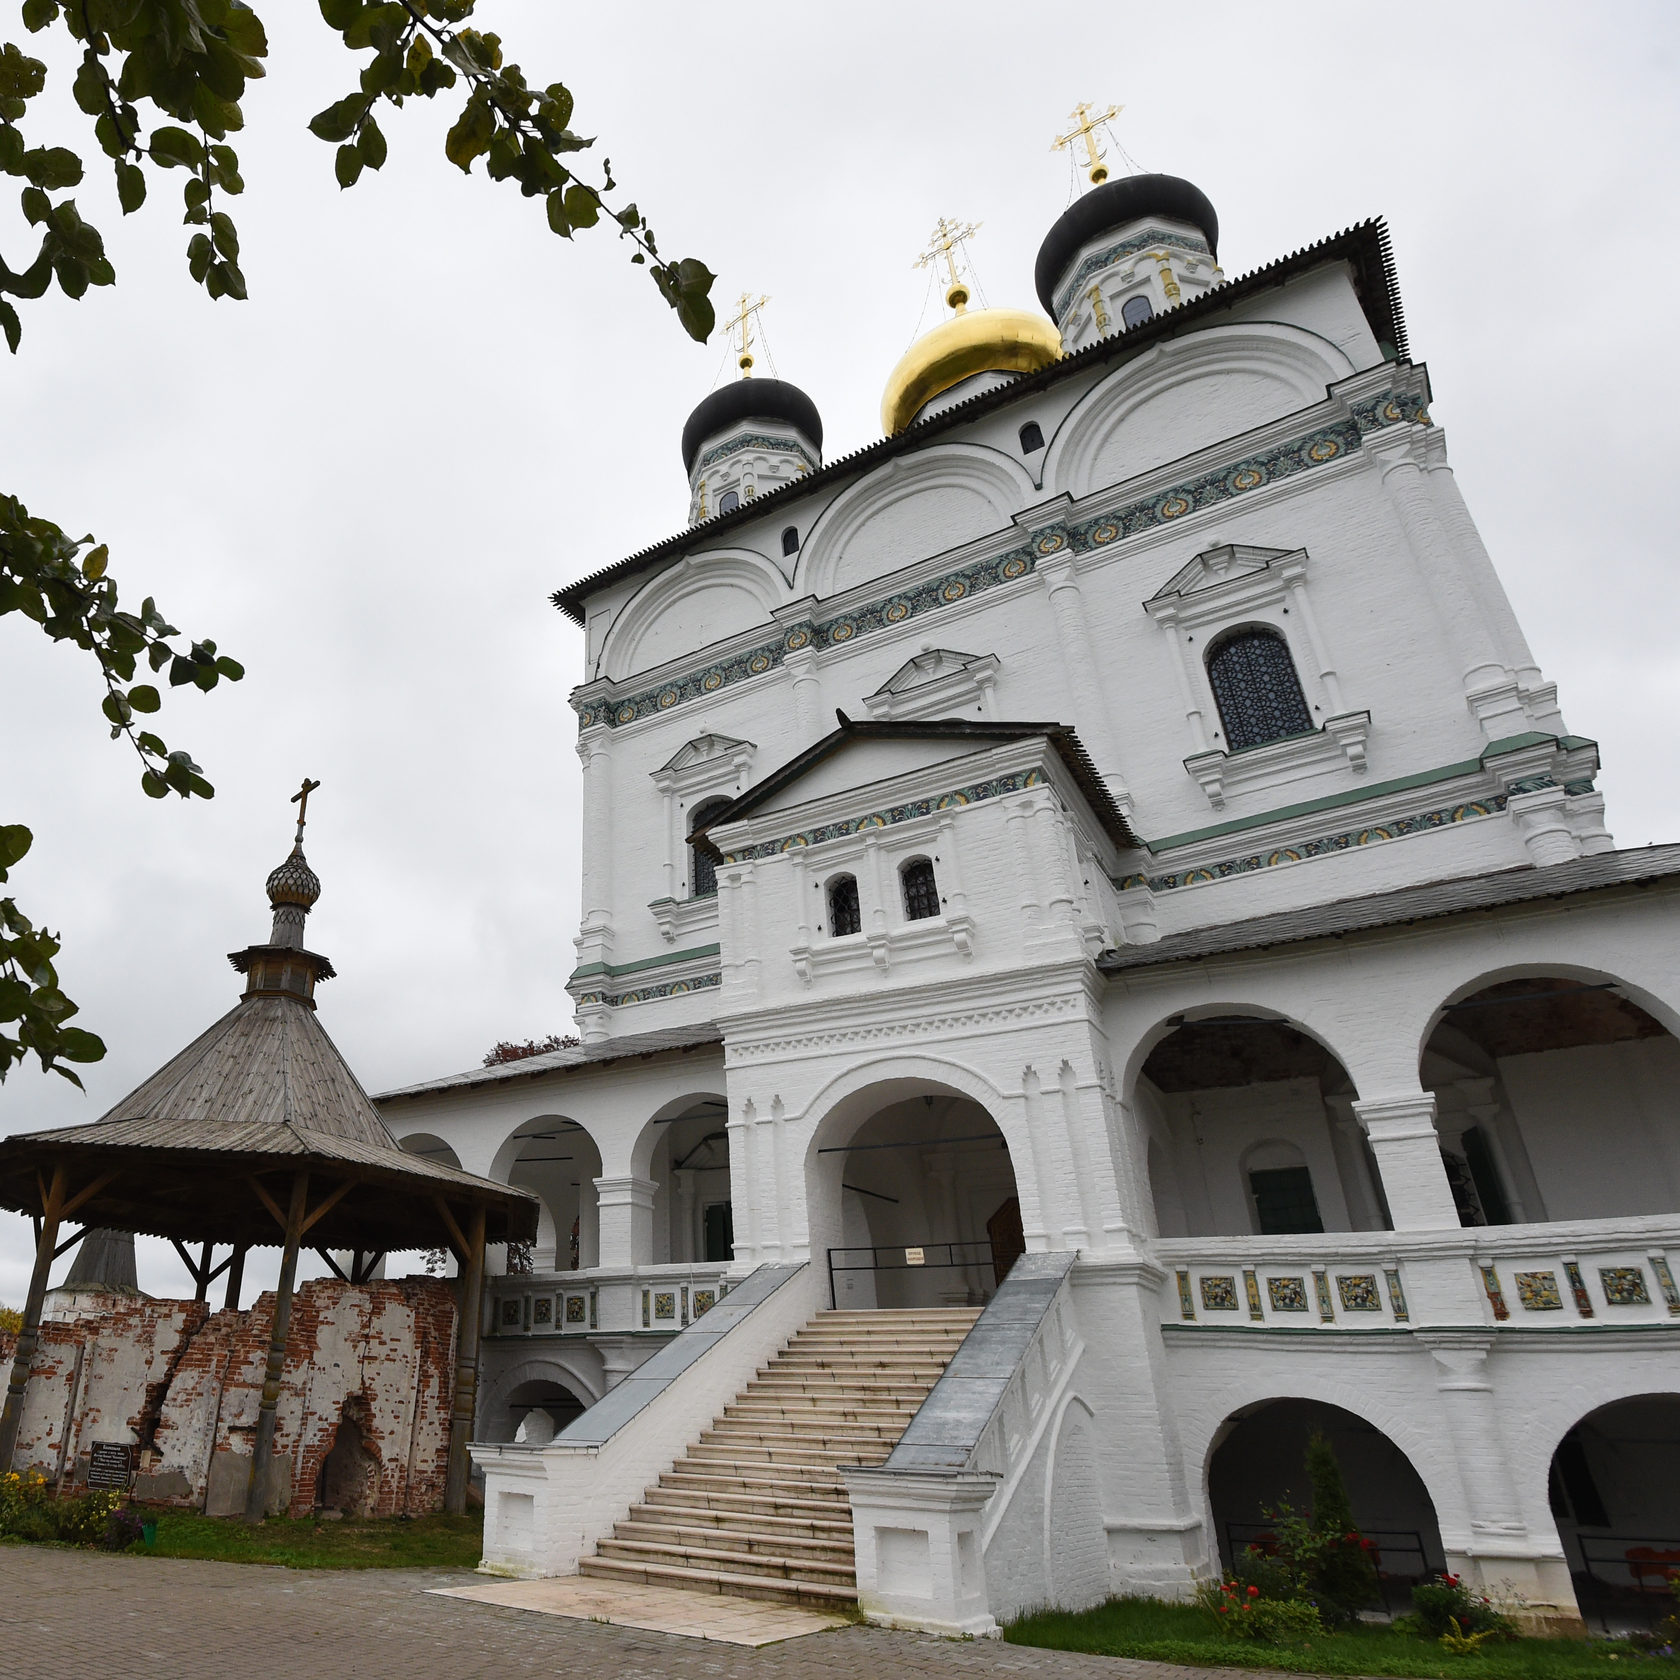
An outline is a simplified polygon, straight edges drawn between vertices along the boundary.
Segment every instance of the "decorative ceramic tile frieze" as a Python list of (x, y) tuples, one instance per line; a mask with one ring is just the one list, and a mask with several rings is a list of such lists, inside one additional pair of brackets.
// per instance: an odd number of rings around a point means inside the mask
[(1388, 1290), (1393, 1317), (1398, 1322), (1409, 1322), (1409, 1311), (1400, 1273), (1397, 1268), (1385, 1268), (1383, 1273)]
[(1562, 1310), (1563, 1302), (1555, 1272), (1551, 1271), (1516, 1272), (1515, 1281), (1520, 1306), (1529, 1311)]
[(1343, 1309), (1349, 1312), (1380, 1312), (1382, 1308), (1377, 1279), (1374, 1274), (1337, 1275), (1337, 1287)]
[(1491, 1264), (1478, 1264), (1479, 1273), (1491, 1309), (1496, 1320), (1503, 1321), (1510, 1319), (1510, 1311), (1495, 1266)]
[(937, 795), (901, 804), (854, 819), (844, 819), (795, 834), (755, 844), (737, 852), (725, 854), (725, 862), (731, 864), (778, 855), (788, 851), (861, 832), (887, 827), (940, 811), (964, 806), (1041, 785), (1044, 779), (1041, 770), (1031, 768)]
[(1199, 1281), (1202, 1306), (1206, 1311), (1239, 1311), (1239, 1304), (1235, 1275), (1208, 1276), (1204, 1274)]
[(1576, 796), (1588, 794), (1596, 792), (1594, 779), (1589, 778), (1580, 780), (1564, 783), (1565, 795)]
[(1661, 1253), (1652, 1253), (1649, 1258), (1670, 1316), (1680, 1316), (1680, 1288), (1677, 1288), (1675, 1278), (1666, 1256)]
[(1257, 1275), (1255, 1269), (1244, 1269), (1243, 1274), (1245, 1292), (1250, 1318), (1257, 1321), (1263, 1320), (1264, 1316)]
[(549, 1297), (540, 1297), (533, 1300), (532, 1315), (533, 1328), (552, 1326), (554, 1313), (554, 1300)]
[(793, 454), (800, 458), (811, 472), (819, 470), (819, 464), (795, 438), (754, 433), (734, 438), (700, 455), (694, 470), (702, 473), (728, 457), (749, 449), (761, 449)]
[(1578, 1313), (1583, 1317), (1590, 1318), (1595, 1316), (1595, 1310), (1589, 1294), (1579, 1264), (1572, 1260), (1564, 1261), (1566, 1275)]
[(1507, 797), (1501, 794), (1321, 837), (1292, 845), (1155, 876), (1135, 874), (1121, 878), (1117, 884), (1121, 890), (1144, 885), (1157, 893), (1335, 853), (1499, 813), (1507, 808)]
[(641, 1322), (644, 1329), (651, 1328), (651, 1291), (644, 1288), (641, 1292)]
[(1363, 433), (1426, 417), (1416, 396), (1392, 390), (1365, 400), (1352, 411), (1354, 416), (1069, 527), (1052, 527), (1004, 554), (922, 582), (831, 619), (793, 624), (759, 645), (636, 694), (577, 703), (580, 728), (623, 726), (779, 667), (789, 652), (837, 645), (1017, 580), (1034, 570), (1039, 559), (1067, 548), (1090, 551), (1150, 530), (1271, 483), (1331, 463), (1358, 450)]
[(1637, 1266), (1599, 1268), (1599, 1277), (1607, 1305), (1616, 1306), (1649, 1305), (1650, 1298), (1643, 1269)]
[(1335, 1311), (1327, 1273), (1323, 1270), (1315, 1269), (1313, 1273), (1317, 1303), (1321, 1320), (1327, 1323), (1335, 1320)]
[(692, 1295), (692, 1313), (695, 1318), (702, 1316), (716, 1304), (716, 1291), (712, 1289), (704, 1289), (696, 1288)]
[(599, 1329), (599, 1298), (598, 1291), (591, 1290), (589, 1297), (589, 1316), (588, 1327), (592, 1330)]
[(615, 1007), (680, 995), (721, 985), (721, 971), (638, 988), (619, 993), (594, 991), (576, 994), (576, 1002), (579, 1007), (587, 1005), (601, 1005)]
[(1190, 1275), (1188, 1270), (1179, 1269), (1176, 1274), (1181, 1316), (1183, 1320), (1194, 1320), (1196, 1315), (1190, 1284)]
[(653, 1317), (657, 1320), (673, 1320), (676, 1316), (676, 1295), (674, 1291), (655, 1292)]
[(503, 1298), (500, 1305), (499, 1326), (504, 1329), (517, 1329), (522, 1327), (523, 1301), (517, 1297)]
[(581, 1325), (587, 1322), (587, 1304), (586, 1297), (579, 1295), (567, 1295), (565, 1305), (565, 1323)]
[(1211, 257), (1212, 253), (1204, 239), (1197, 235), (1181, 232), (1171, 232), (1158, 227), (1152, 227), (1087, 256), (1081, 263), (1055, 300), (1054, 312), (1058, 320), (1064, 316), (1075, 294), (1089, 278), (1129, 255), (1165, 245)]
[(1268, 1293), (1271, 1307), (1274, 1312), (1307, 1312), (1309, 1307), (1304, 1277), (1272, 1277), (1267, 1279)]

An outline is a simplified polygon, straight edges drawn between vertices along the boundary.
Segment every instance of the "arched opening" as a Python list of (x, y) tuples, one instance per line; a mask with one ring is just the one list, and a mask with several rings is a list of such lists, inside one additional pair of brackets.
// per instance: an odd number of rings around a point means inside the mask
[(1372, 1542), (1385, 1608), (1403, 1611), (1413, 1585), (1430, 1574), (1446, 1571), (1446, 1562), (1433, 1501), (1411, 1461), (1388, 1436), (1352, 1412), (1327, 1403), (1297, 1398), (1279, 1398), (1246, 1406), (1225, 1420), (1208, 1463), (1208, 1498), (1221, 1560), (1229, 1572), (1252, 1543), (1267, 1549), (1273, 1526), (1270, 1515), (1286, 1503), (1297, 1512), (1310, 1512), (1314, 1500), (1306, 1463), (1308, 1441), (1315, 1432), (1324, 1434), (1335, 1454), (1359, 1531)]
[(531, 1255), (532, 1270), (540, 1273), (577, 1271), (599, 1265), (598, 1193), (594, 1182), (602, 1171), (599, 1150), (590, 1134), (579, 1123), (558, 1114), (533, 1117), (516, 1127), (498, 1153), (492, 1175), (536, 1194), (542, 1202), (538, 1236)]
[(827, 932), (830, 936), (841, 937), (856, 934), (861, 931), (861, 911), (858, 887), (855, 877), (849, 874), (840, 874), (827, 881), (824, 897), (827, 908)]
[(1445, 1006), (1424, 1047), (1419, 1078), (1436, 1099), (1438, 1133), (1462, 1224), (1526, 1223), (1664, 1214), (1680, 1210), (1680, 1120), (1674, 1093), (1680, 1086), (1680, 1041), (1608, 976), (1523, 975), (1479, 987)]
[(1164, 1237), (1227, 1236), (1389, 1228), (1378, 1176), (1352, 1105), (1357, 1093), (1340, 1061), (1319, 1042), (1285, 1020), (1225, 1012), (1179, 1022), (1150, 1050), (1136, 1083), (1135, 1105), (1148, 1131), (1151, 1188), (1159, 1234)]
[(784, 529), (781, 535), (781, 546), (784, 557), (793, 555), (797, 553), (800, 539), (797, 527), (790, 525)]
[(1125, 328), (1136, 327), (1152, 319), (1154, 312), (1152, 301), (1148, 296), (1139, 294), (1128, 298), (1122, 306), (1122, 321)]
[(1584, 1619), (1611, 1632), (1652, 1625), (1674, 1608), (1668, 1578), (1680, 1574), (1680, 1394), (1651, 1394), (1620, 1400), (1591, 1412), (1566, 1433), (1553, 1454), (1549, 1477), (1549, 1497)]
[[(445, 1246), (409, 1257), (388, 1256), (385, 1275), (391, 1276), (424, 1274), (451, 1278), (458, 1275), (459, 1267), (454, 1253)], [(462, 1165), (458, 1153), (447, 1141), (437, 1135), (425, 1132), (412, 1132), (398, 1139), (402, 1150), (459, 1170)], [(404, 1261), (412, 1262), (405, 1271)]]
[(569, 1384), (566, 1370), (549, 1366), (547, 1375), (526, 1376), (503, 1394), (486, 1393), (481, 1410), (476, 1438), (499, 1444), (514, 1442), (530, 1445), (543, 1445), (585, 1410), (590, 1403)]
[(379, 1459), (366, 1442), (367, 1403), (360, 1394), (345, 1398), (332, 1445), (323, 1460), (316, 1481), (316, 1508), (336, 1512), (348, 1517), (361, 1518), (375, 1516), (378, 1499), (380, 1471)]
[(973, 1306), (989, 1300), (1025, 1247), (1015, 1172), (1003, 1132), (980, 1102), (927, 1080), (893, 1080), (844, 1101), (819, 1125), (806, 1163), (813, 1259), (831, 1266), (834, 1303), (841, 1308)]
[(676, 1102), (650, 1124), (642, 1146), (649, 1152), (646, 1174), (654, 1183), (648, 1263), (659, 1265), (728, 1264), (733, 1258), (733, 1218), (726, 1100), (721, 1093), (706, 1093)]
[[(710, 853), (690, 842), (690, 896), (695, 899), (717, 895), (716, 860)], [(715, 820), (731, 802), (725, 798), (714, 798), (701, 803), (690, 815), (689, 826), (691, 834), (702, 830)]]
[(1032, 454), (1043, 449), (1045, 445), (1044, 435), (1038, 421), (1027, 421), (1019, 430), (1020, 447), (1023, 454)]
[(737, 510), (740, 504), (738, 492), (732, 489), (723, 492), (718, 501), (717, 511), (720, 516), (732, 513)]
[(910, 921), (938, 917), (941, 913), (941, 901), (932, 860), (924, 856), (909, 859), (900, 869), (901, 890), (905, 920)]
[(1252, 625), (1231, 631), (1217, 639), (1208, 650), (1206, 668), (1223, 727), (1226, 750), (1233, 752), (1312, 731), (1314, 727), (1287, 642), (1278, 631), (1268, 626)]

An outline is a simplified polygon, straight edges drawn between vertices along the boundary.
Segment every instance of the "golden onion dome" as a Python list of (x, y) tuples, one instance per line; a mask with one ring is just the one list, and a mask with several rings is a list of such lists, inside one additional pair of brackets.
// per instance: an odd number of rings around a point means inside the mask
[(1003, 308), (965, 309), (966, 287), (954, 286), (948, 299), (958, 312), (917, 340), (901, 358), (888, 379), (882, 402), (882, 423), (888, 436), (904, 429), (928, 402), (973, 376), (987, 372), (1022, 374), (1039, 371), (1061, 357), (1061, 339), (1057, 328), (1049, 319), (1029, 311)]

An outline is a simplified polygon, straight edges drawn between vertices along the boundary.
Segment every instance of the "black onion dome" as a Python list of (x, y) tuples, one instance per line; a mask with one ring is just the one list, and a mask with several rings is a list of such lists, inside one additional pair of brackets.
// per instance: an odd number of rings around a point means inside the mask
[(320, 880), (307, 863), (300, 845), (295, 845), (289, 857), (269, 875), (265, 884), (271, 905), (290, 904), (297, 905), (307, 910), (319, 899), (322, 889)]
[(1217, 260), (1218, 220), (1214, 207), (1203, 192), (1188, 180), (1164, 174), (1152, 173), (1111, 179), (1080, 197), (1060, 217), (1043, 240), (1035, 265), (1035, 290), (1046, 312), (1054, 316), (1054, 289), (1081, 248), (1103, 232), (1155, 216), (1195, 226), (1202, 232)]
[(795, 426), (820, 452), (823, 436), (821, 418), (812, 400), (798, 387), (775, 378), (755, 378), (741, 379), (711, 392), (694, 410), (683, 428), (682, 449), (685, 471), (691, 472), (701, 446), (709, 438), (742, 421), (752, 419)]

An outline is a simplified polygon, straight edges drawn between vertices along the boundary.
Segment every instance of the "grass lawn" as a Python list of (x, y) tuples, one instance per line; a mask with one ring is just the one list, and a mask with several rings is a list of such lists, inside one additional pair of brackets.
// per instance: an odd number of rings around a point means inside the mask
[(210, 1518), (190, 1512), (157, 1510), (158, 1531), (151, 1555), (309, 1568), (350, 1569), (400, 1567), (475, 1567), (482, 1554), (482, 1515), (458, 1517), (438, 1515), (408, 1520), (323, 1521), (271, 1517), (261, 1525), (250, 1526), (238, 1518)]
[(1117, 1599), (1083, 1613), (1048, 1612), (1028, 1616), (1006, 1627), (1004, 1639), (1018, 1644), (1202, 1666), (1214, 1665), (1329, 1675), (1432, 1677), (1476, 1676), (1481, 1680), (1568, 1680), (1580, 1676), (1605, 1676), (1626, 1670), (1649, 1676), (1680, 1675), (1680, 1659), (1643, 1656), (1622, 1642), (1527, 1639), (1485, 1646), (1473, 1656), (1452, 1656), (1428, 1639), (1396, 1632), (1387, 1626), (1363, 1625), (1344, 1633), (1327, 1634), (1295, 1647), (1257, 1645), (1219, 1635), (1212, 1615), (1193, 1606), (1143, 1599)]

